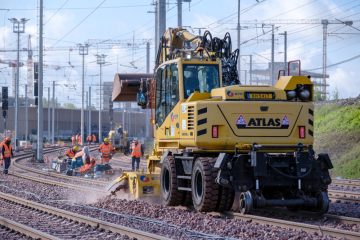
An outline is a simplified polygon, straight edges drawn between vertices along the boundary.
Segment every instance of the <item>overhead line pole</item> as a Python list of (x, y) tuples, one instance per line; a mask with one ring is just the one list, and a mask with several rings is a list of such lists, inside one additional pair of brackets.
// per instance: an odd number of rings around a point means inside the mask
[(241, 83), (241, 60), (240, 41), (241, 36), (240, 31), (241, 28), (240, 23), (240, 4), (241, 0), (238, 0), (238, 15), (237, 32), (237, 48), (239, 49), (239, 53), (238, 66), (237, 65), (238, 69), (239, 80)]
[(28, 94), (27, 89), (28, 91), (27, 87), (28, 88), (27, 84), (25, 84), (25, 138), (26, 144), (27, 146), (28, 136), (28, 125), (29, 127), (28, 122)]
[(182, 1), (184, 0), (177, 0), (177, 4), (178, 20), (178, 27), (181, 28), (182, 26)]
[(52, 94), (52, 132), (51, 130), (52, 134), (51, 136), (52, 142), (53, 145), (55, 141), (54, 137), (55, 133), (55, 104), (56, 106), (55, 99), (55, 81), (53, 81), (52, 84), (52, 89), (53, 87)]
[(89, 102), (88, 107), (89, 105), (88, 114), (88, 129), (89, 133), (87, 134), (91, 135), (92, 131), (91, 133), (91, 86), (89, 86), (89, 91), (88, 89), (89, 95)]
[(14, 120), (15, 142), (14, 147), (15, 145), (15, 151), (18, 151), (18, 116), (19, 106), (18, 102), (19, 94), (19, 79), (20, 51), (20, 33), (24, 33), (25, 31), (25, 24), (28, 20), (29, 19), (21, 18), (20, 20), (16, 18), (12, 18), (8, 20), (13, 23), (13, 33), (17, 33), (17, 56), (16, 69), (15, 90), (15, 113)]
[(82, 55), (82, 92), (81, 113), (81, 144), (84, 145), (84, 84), (85, 72), (84, 68), (85, 62), (85, 55), (88, 55), (88, 44), (83, 44), (85, 45), (79, 44), (79, 54)]
[(327, 53), (327, 34), (328, 20), (324, 19), (323, 21), (322, 19), (323, 31), (323, 79), (322, 83), (323, 87), (323, 100), (326, 100), (326, 80), (326, 75)]
[(40, 0), (40, 7), (39, 28), (39, 69), (38, 73), (39, 77), (38, 82), (38, 110), (37, 133), (37, 160), (41, 162), (43, 161), (43, 100), (43, 47), (43, 0)]
[(275, 43), (274, 34), (274, 25), (272, 25), (272, 31), (271, 52), (271, 78), (270, 76), (272, 87), (274, 84), (274, 80), (275, 82), (274, 77), (275, 73), (274, 72), (274, 49), (275, 45), (274, 41)]
[(48, 87), (48, 97), (47, 101), (48, 99), (47, 103), (48, 117), (47, 121), (48, 133), (48, 137), (47, 142), (50, 143), (51, 134), (50, 131), (50, 122), (51, 124), (50, 117), (50, 87)]
[(100, 97), (99, 102), (99, 132), (98, 137), (100, 143), (102, 140), (102, 65), (105, 64), (105, 59), (106, 55), (102, 54), (97, 54), (97, 64), (101, 65), (100, 66), (100, 89), (99, 93)]
[(158, 7), (158, 13), (157, 13), (159, 17), (158, 18), (159, 23), (159, 27), (158, 31), (159, 37), (163, 35), (166, 30), (166, 0), (159, 0)]

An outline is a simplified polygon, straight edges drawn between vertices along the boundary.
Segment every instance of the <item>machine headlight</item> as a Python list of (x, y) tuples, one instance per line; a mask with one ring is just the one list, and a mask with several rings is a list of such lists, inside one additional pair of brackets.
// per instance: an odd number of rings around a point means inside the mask
[(288, 91), (286, 92), (287, 96), (288, 101), (289, 100), (293, 100), (296, 96), (296, 91), (292, 90), (290, 91)]
[(306, 89), (304, 89), (299, 92), (299, 96), (297, 96), (301, 99), (299, 100), (306, 101), (310, 99), (310, 91)]

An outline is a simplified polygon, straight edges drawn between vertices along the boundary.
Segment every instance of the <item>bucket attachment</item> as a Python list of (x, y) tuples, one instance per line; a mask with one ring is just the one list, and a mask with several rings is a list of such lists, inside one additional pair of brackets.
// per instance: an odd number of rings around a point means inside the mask
[(138, 172), (124, 172), (123, 174), (107, 186), (107, 190), (114, 194), (119, 190), (124, 189), (132, 198), (137, 199), (144, 197), (152, 197), (160, 195), (160, 178), (159, 174), (154, 174)]

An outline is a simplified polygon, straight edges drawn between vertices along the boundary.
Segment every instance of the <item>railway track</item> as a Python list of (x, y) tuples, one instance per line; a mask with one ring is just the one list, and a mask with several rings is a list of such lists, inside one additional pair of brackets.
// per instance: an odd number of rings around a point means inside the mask
[[(101, 239), (105, 238), (110, 239), (126, 239), (130, 238), (139, 239), (169, 239), (162, 236), (138, 230), (107, 222), (98, 219), (85, 216), (46, 205), (30, 201), (0, 192), (0, 215), (7, 218), (11, 218), (11, 221), (6, 220), (0, 223), (10, 228), (27, 236), (44, 239)], [(30, 218), (34, 221), (29, 221)]]
[(332, 185), (339, 186), (345, 186), (356, 187), (360, 187), (360, 180), (356, 179), (333, 179), (332, 181)]
[[(358, 232), (349, 231), (340, 229), (303, 223), (292, 221), (284, 220), (273, 218), (264, 217), (255, 215), (244, 215), (239, 213), (233, 212), (226, 212), (220, 215), (225, 217), (239, 219), (241, 220), (255, 222), (261, 224), (265, 224), (265, 225), (269, 224), (280, 227), (293, 229), (305, 231), (309, 233), (316, 233), (321, 236), (328, 235), (335, 237), (348, 239), (352, 240), (356, 240), (360, 239), (360, 233)], [(360, 224), (360, 219), (354, 219), (332, 215), (326, 215), (331, 218), (348, 223), (356, 224)], [(217, 213), (211, 213), (216, 215)]]
[(0, 236), (4, 237), (4, 239), (15, 239), (19, 240), (32, 239), (45, 239), (43, 240), (51, 239), (55, 239), (50, 235), (44, 232), (34, 229), (23, 224), (19, 223), (13, 221), (0, 216)]
[[(78, 183), (81, 185), (86, 185), (93, 186), (90, 188), (96, 188), (101, 189), (105, 188), (107, 181), (102, 181), (91, 179), (86, 179), (78, 177), (70, 176), (65, 175), (61, 174), (42, 170), (20, 164), (21, 161), (27, 158), (26, 156), (21, 156), (17, 157), (13, 163), (13, 167), (23, 171), (13, 171), (12, 174), (21, 177), (36, 181), (41, 177), (39, 176), (44, 176), (51, 177), (55, 179), (64, 179), (70, 182), (75, 182), (75, 184), (64, 182), (52, 181), (49, 179), (44, 180), (54, 185), (58, 185), (78, 189), (79, 187)], [(20, 173), (32, 173), (33, 176), (26, 175)], [(45, 152), (47, 153), (51, 153), (60, 149), (50, 151)], [(97, 149), (96, 147), (91, 149), (92, 152)], [(40, 178), (43, 179), (45, 178)]]
[(343, 201), (348, 202), (360, 203), (360, 192), (348, 191), (330, 190), (328, 190), (328, 192), (330, 199), (335, 200), (339, 200)]
[[(246, 215), (242, 215), (238, 213), (232, 213), (225, 213), (224, 216), (248, 221), (250, 220), (257, 223), (266, 224), (305, 231), (311, 233), (316, 233), (320, 235), (328, 235), (336, 237), (345, 237), (348, 239), (360, 239), (360, 234), (355, 232), (323, 226), (319, 226), (311, 224), (307, 224), (294, 221), (283, 220), (274, 218), (269, 218), (260, 216)], [(29, 179), (33, 177), (26, 176), (28, 179), (48, 184), (51, 184), (70, 188), (75, 189), (82, 191), (94, 191), (94, 188), (88, 188), (74, 184), (63, 183), (49, 180), (40, 179)], [(337, 199), (341, 197), (343, 201), (344, 200), (349, 200), (350, 199), (354, 201), (360, 197), (358, 193), (332, 190), (329, 190), (329, 194), (332, 199)], [(359, 225), (360, 223), (358, 219), (339, 216), (327, 214), (325, 217), (346, 224), (355, 224)], [(42, 170), (35, 169), (36, 171), (40, 171), (43, 173), (40, 175), (49, 175), (49, 173), (41, 171)], [(51, 173), (55, 175), (53, 177), (63, 176), (62, 174)], [(64, 176), (68, 179), (79, 179), (74, 177)], [(89, 179), (80, 179), (85, 181), (89, 184)], [(22, 168), (23, 171), (27, 169)], [(352, 194), (356, 196), (349, 196)]]

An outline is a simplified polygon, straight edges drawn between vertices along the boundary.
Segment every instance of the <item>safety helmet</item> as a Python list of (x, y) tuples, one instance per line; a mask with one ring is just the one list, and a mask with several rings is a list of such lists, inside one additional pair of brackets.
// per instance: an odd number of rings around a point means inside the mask
[(109, 143), (109, 139), (108, 138), (104, 138), (104, 142), (107, 143)]
[(73, 151), (78, 151), (79, 147), (78, 149), (78, 146), (74, 146), (73, 149)]

